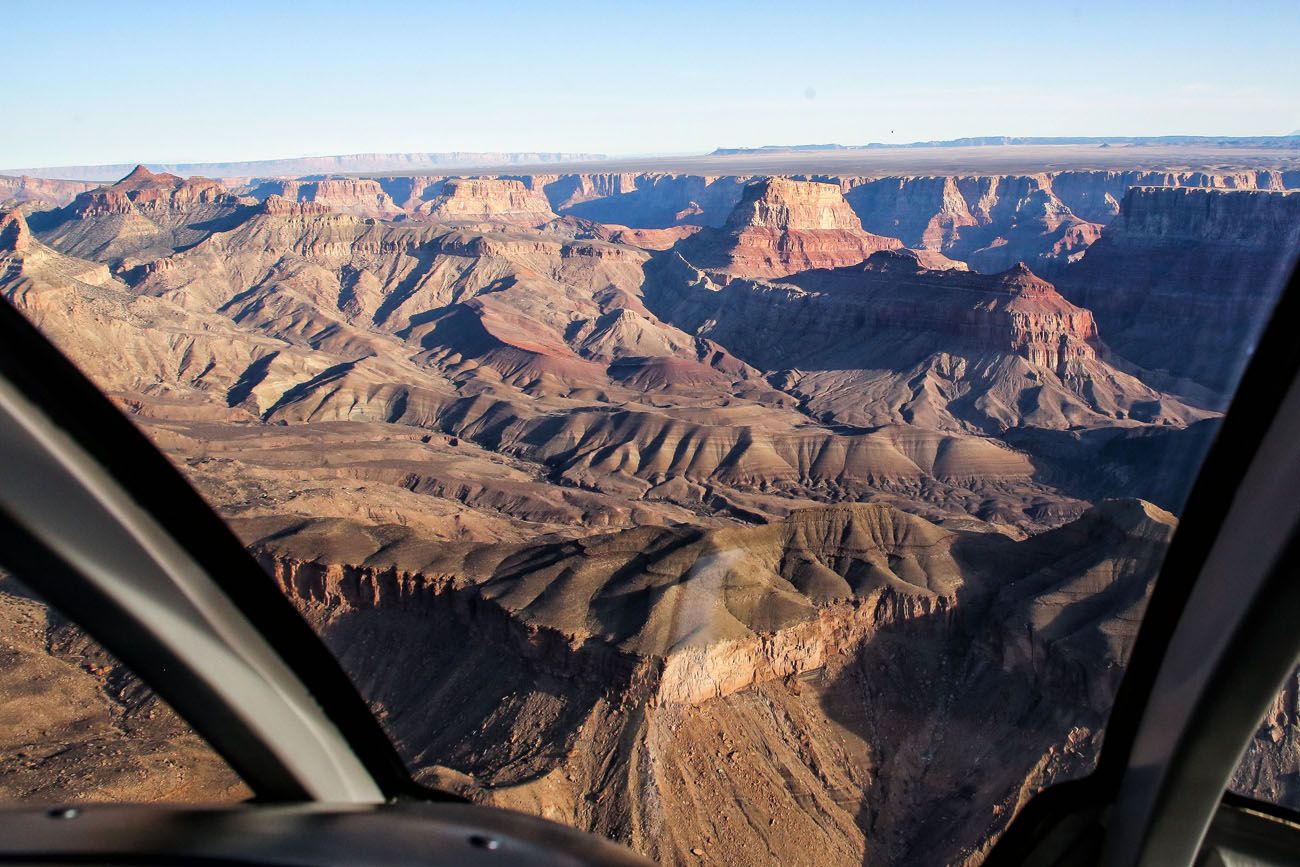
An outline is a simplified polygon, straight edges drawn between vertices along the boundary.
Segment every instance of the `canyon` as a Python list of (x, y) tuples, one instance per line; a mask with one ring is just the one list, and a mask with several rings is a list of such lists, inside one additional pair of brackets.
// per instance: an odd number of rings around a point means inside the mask
[[(420, 781), (613, 836), (666, 864), (977, 864), (1023, 803), (1045, 786), (1089, 772), (1149, 593), (1193, 478), (1300, 244), (1300, 173), (1279, 167), (1071, 169), (1026, 173), (879, 175), (559, 171), (192, 178), (138, 167), (104, 187), (23, 179), (0, 190), (0, 295), (30, 318), (179, 465), (343, 661)], [(4, 791), (38, 793), (37, 777), (93, 760), (61, 749), (89, 726), (126, 740), (97, 765), (100, 796), (147, 797), (125, 781), (151, 756), (173, 763), (168, 791), (234, 798), (239, 786), (122, 670), (18, 587), (0, 585), (0, 615), (25, 625), (13, 659), (84, 698), (81, 715), (19, 737), (23, 759), (0, 765)], [(1238, 777), (1294, 799), (1285, 695)], [(0, 682), (0, 713), (21, 689)]]

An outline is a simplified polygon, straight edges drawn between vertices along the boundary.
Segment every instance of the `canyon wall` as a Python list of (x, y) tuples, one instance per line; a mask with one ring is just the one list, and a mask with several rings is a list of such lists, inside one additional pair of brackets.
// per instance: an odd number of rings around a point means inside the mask
[[(1034, 790), (1089, 769), (1139, 612), (1173, 526), (1172, 516), (1137, 501), (1114, 501), (1046, 536), (1017, 543), (996, 534), (953, 532), (885, 507), (853, 506), (799, 512), (782, 524), (707, 532), (647, 528), (552, 545), (434, 548), (398, 528), (362, 532), (319, 523), (278, 529), (256, 547), (266, 568), (340, 656), (420, 776), (486, 801), (526, 809), (624, 840), (664, 863), (878, 864), (910, 859), (949, 864), (978, 856)], [(950, 816), (940, 830), (924, 819), (937, 810)], [(321, 558), (327, 548), (353, 565)]]
[(1059, 275), (1058, 282), (1064, 295), (1095, 312), (1106, 345), (1127, 359), (1162, 376), (1177, 389), (1180, 379), (1205, 388), (1224, 399), (1238, 379), (1252, 343), (1300, 252), (1300, 192), (1264, 191), (1226, 191), (1195, 188), (1137, 187), (1125, 195), (1120, 214), (1082, 258)]
[(61, 206), (69, 203), (79, 194), (95, 188), (96, 184), (80, 181), (54, 180), (25, 176), (0, 176), (0, 203), (10, 200), (19, 203), (30, 201), (47, 203), (52, 205)]

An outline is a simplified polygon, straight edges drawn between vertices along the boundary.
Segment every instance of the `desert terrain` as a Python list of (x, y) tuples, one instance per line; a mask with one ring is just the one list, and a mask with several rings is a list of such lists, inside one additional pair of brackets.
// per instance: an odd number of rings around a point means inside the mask
[[(1300, 249), (1300, 154), (1293, 147), (1157, 142), (760, 151), (685, 157), (488, 164), (475, 171), (408, 170), (185, 177), (140, 166), (101, 186), (72, 178), (0, 177), (0, 292), (69, 355), (183, 469), (342, 660), (420, 780), (611, 836), (666, 864), (976, 864), (1033, 793), (1091, 768), (1142, 611), (1199, 463), (1219, 424), (1250, 348)], [(13, 582), (0, 595), (13, 666), (0, 688), (0, 714), (20, 715), (25, 670), (78, 695), (56, 720), (22, 723), (0, 775), (0, 791), (24, 797), (233, 798), (239, 786), (129, 674)], [(1282, 695), (1238, 777), (1239, 786), (1295, 802), (1293, 701)], [(110, 746), (90, 755), (73, 748), (90, 733)], [(161, 764), (167, 785), (140, 785)]]

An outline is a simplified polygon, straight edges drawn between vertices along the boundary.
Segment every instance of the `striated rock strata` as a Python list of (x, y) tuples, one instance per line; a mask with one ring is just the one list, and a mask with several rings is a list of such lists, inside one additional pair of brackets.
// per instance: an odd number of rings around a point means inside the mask
[(756, 277), (778, 277), (818, 268), (833, 268), (859, 263), (875, 252), (903, 247), (897, 239), (873, 235), (865, 230), (836, 185), (769, 177), (750, 185), (721, 230), (692, 237), (686, 255), (698, 264), (727, 273)]
[[(1147, 592), (1174, 523), (1171, 516), (1138, 501), (1114, 501), (1049, 535), (1017, 543), (994, 534), (951, 531), (884, 507), (845, 507), (799, 512), (781, 525), (707, 532), (654, 527), (549, 545), (433, 547), (397, 527), (362, 529), (336, 523), (245, 524), (270, 572), (337, 651), (421, 776), (487, 800), (533, 811), (624, 840), (665, 864), (705, 863), (958, 863), (978, 856), (1032, 792), (1049, 783), (1087, 770)], [(940, 830), (924, 819), (938, 810), (949, 816)], [(920, 776), (912, 764), (924, 755), (930, 771)]]

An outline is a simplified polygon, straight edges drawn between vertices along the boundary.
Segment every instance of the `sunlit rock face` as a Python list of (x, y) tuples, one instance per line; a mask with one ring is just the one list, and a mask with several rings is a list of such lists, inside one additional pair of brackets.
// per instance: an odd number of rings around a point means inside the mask
[(779, 277), (816, 268), (832, 268), (859, 263), (875, 252), (903, 247), (899, 240), (868, 234), (836, 185), (770, 177), (750, 185), (723, 227), (714, 232), (700, 234), (689, 241), (690, 256), (700, 264), (728, 273), (756, 277)]

